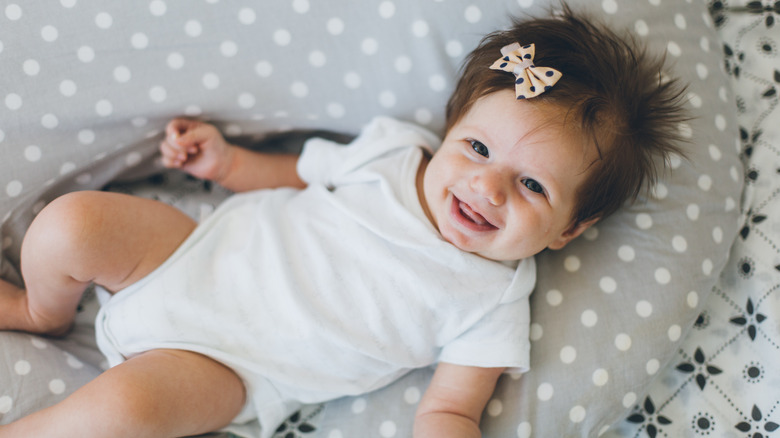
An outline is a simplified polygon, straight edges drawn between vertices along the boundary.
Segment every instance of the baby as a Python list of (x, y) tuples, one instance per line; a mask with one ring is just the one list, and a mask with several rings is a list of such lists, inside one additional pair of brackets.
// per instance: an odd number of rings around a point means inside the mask
[[(447, 109), (447, 133), (442, 143), (425, 130), (387, 118), (377, 118), (347, 147), (316, 138), (308, 141), (301, 155), (265, 154), (233, 146), (212, 125), (182, 118), (169, 122), (161, 148), (164, 164), (219, 183), (237, 193), (199, 225), (174, 208), (154, 201), (105, 192), (75, 192), (52, 201), (32, 222), (21, 249), (25, 290), (0, 281), (0, 329), (62, 335), (70, 329), (83, 289), (93, 282), (113, 294), (95, 321), (99, 346), (113, 367), (60, 403), (0, 428), (0, 437), (167, 437), (199, 434), (228, 427), (248, 436), (270, 437), (279, 422), (301, 403), (314, 403), (378, 389), (413, 369), (437, 363), (435, 374), (418, 407), (414, 429), (415, 437), (479, 437), (479, 419), (501, 373), (526, 371), (529, 367), (529, 296), (535, 284), (534, 255), (546, 249), (560, 249), (656, 180), (655, 158), (679, 152), (677, 124), (683, 120), (679, 87), (661, 79), (661, 61), (649, 58), (635, 43), (564, 8), (560, 16), (516, 22), (510, 30), (489, 34), (470, 55)], [(258, 418), (261, 430), (240, 426)]]

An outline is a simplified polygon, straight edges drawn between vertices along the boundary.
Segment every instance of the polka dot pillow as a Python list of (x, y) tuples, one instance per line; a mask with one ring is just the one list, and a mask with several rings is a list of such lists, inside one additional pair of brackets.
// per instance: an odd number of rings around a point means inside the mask
[[(107, 182), (154, 170), (152, 163), (164, 124), (174, 116), (187, 115), (215, 121), (230, 137), (256, 138), (290, 128), (318, 128), (353, 133), (374, 116), (385, 115), (416, 122), (441, 133), (444, 107), (463, 58), (487, 32), (510, 25), (510, 15), (539, 14), (560, 4), (555, 0), (378, 0), (365, 2), (292, 0), (259, 3), (246, 0), (149, 0), (142, 2), (100, 2), (96, 0), (63, 0), (41, 3), (9, 0), (0, 9), (0, 215), (2, 222), (2, 276), (18, 281), (19, 250), (23, 233), (36, 212), (58, 194), (73, 190), (103, 187)], [(731, 93), (720, 67), (720, 49), (703, 0), (571, 0), (575, 8), (584, 7), (603, 20), (634, 33), (656, 51), (666, 51), (670, 72), (690, 83), (688, 105), (696, 119), (678, 128), (690, 139), (690, 161), (674, 158), (672, 173), (651, 190), (650, 197), (599, 224), (562, 251), (544, 253), (538, 258), (539, 281), (532, 298), (532, 370), (521, 377), (505, 376), (488, 406), (483, 424), (486, 436), (595, 436), (636, 404), (687, 332), (725, 262), (734, 235), (742, 182)], [(95, 363), (93, 350), (78, 347), (65, 355), (58, 344), (0, 332), (0, 363), (12, 370), (0, 370), (0, 422), (8, 421), (66, 395), (97, 372), (97, 368), (72, 364)], [(327, 403), (314, 434), (321, 437), (408, 436), (415, 406), (429, 379), (430, 370), (421, 370), (374, 394)]]

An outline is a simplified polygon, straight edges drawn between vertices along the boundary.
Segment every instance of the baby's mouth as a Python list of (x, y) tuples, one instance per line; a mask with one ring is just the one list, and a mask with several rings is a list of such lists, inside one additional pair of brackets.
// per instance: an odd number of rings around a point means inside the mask
[(472, 209), (470, 205), (453, 196), (452, 209), (453, 215), (458, 222), (468, 228), (477, 231), (488, 231), (497, 229), (497, 227), (490, 223), (486, 218), (476, 211)]

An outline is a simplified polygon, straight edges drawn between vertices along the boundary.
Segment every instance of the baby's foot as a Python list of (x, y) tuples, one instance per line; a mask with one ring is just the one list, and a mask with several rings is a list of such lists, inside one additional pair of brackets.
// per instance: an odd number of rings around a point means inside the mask
[(0, 279), (0, 330), (12, 330), (21, 329), (19, 318), (26, 313), (26, 311), (20, 315), (19, 313), (22, 308), (25, 292), (21, 289), (10, 283), (4, 280)]
[(53, 325), (38, 321), (32, 317), (27, 304), (27, 295), (25, 290), (17, 287), (11, 283), (4, 280), (0, 279), (0, 330), (12, 330), (21, 331), (58, 337), (64, 336), (72, 330), (73, 326), (72, 320), (64, 325)]

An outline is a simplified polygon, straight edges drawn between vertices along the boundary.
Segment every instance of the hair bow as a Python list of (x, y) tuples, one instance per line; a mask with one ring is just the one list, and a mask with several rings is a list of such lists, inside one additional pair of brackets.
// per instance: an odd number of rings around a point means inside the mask
[(560, 72), (552, 68), (535, 66), (533, 60), (535, 52), (535, 48), (534, 44), (529, 44), (521, 47), (519, 43), (514, 43), (505, 46), (501, 49), (502, 57), (493, 63), (490, 68), (496, 70), (500, 70), (512, 73), (516, 76), (515, 86), (516, 96), (517, 99), (522, 99), (535, 97), (544, 92), (554, 85), (562, 76)]

